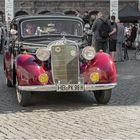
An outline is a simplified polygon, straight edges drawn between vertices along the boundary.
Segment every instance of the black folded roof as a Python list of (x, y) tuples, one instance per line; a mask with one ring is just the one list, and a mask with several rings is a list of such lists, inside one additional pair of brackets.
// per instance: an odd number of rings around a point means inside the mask
[(119, 11), (119, 19), (124, 22), (138, 22), (139, 19), (140, 21), (140, 11), (139, 11), (135, 8), (130, 5), (127, 5), (127, 6), (123, 8), (123, 9)]

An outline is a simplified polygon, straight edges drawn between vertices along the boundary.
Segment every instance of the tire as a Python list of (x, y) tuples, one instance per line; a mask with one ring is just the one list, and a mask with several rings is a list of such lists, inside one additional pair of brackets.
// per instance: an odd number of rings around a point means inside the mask
[(102, 90), (100, 91), (95, 91), (94, 94), (96, 100), (98, 104), (102, 104), (106, 105), (109, 101), (111, 97), (112, 91), (113, 90)]
[(25, 107), (26, 106), (30, 105), (31, 103), (31, 93), (30, 92), (20, 91), (16, 86), (16, 90), (17, 100), (20, 105)]
[(6, 83), (7, 87), (13, 87), (13, 85), (11, 81), (7, 78), (6, 79)]

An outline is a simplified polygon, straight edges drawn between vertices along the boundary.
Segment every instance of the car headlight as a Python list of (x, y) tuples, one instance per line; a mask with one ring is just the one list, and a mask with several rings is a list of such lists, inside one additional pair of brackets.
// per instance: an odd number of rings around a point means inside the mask
[(89, 46), (87, 47), (85, 47), (82, 51), (82, 56), (87, 60), (92, 60), (95, 56), (96, 53), (94, 48)]
[(49, 59), (50, 57), (50, 53), (48, 49), (46, 48), (39, 48), (38, 50), (37, 48), (36, 54), (37, 58), (42, 61), (45, 61)]

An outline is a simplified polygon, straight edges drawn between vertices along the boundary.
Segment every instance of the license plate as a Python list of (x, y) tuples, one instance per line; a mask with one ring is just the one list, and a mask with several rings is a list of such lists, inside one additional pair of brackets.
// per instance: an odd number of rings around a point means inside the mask
[(60, 84), (62, 85), (57, 85), (57, 91), (60, 92), (73, 91), (84, 91), (84, 85), (80, 84), (70, 84), (66, 85), (64, 84)]

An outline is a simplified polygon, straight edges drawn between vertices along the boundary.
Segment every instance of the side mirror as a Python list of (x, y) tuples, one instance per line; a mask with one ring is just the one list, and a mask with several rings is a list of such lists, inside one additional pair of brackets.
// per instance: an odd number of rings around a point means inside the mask
[(10, 32), (11, 35), (17, 35), (17, 30), (13, 29), (11, 29)]

